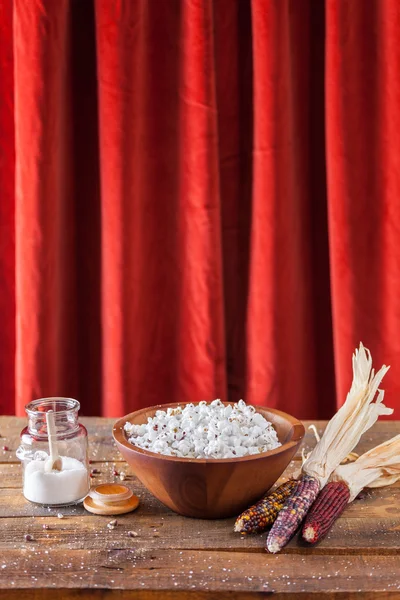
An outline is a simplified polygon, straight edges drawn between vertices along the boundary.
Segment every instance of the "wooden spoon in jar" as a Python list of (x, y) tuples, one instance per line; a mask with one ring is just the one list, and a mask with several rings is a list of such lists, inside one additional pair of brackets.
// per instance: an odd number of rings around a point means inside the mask
[(56, 431), (54, 419), (54, 414), (52, 410), (46, 412), (46, 419), (48, 435), (49, 445), (50, 457), (46, 460), (44, 468), (45, 472), (50, 472), (54, 470), (58, 471), (62, 471), (62, 461), (58, 453), (56, 438)]

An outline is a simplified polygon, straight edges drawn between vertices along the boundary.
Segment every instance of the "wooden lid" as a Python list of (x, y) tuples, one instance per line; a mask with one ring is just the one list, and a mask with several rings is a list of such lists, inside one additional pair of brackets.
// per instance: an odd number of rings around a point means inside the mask
[(92, 513), (100, 515), (117, 515), (126, 513), (135, 510), (139, 504), (139, 500), (137, 496), (133, 495), (132, 491), (125, 486), (120, 484), (109, 483), (107, 484), (101, 484), (91, 489), (88, 496), (84, 500), (84, 505), (85, 509)]

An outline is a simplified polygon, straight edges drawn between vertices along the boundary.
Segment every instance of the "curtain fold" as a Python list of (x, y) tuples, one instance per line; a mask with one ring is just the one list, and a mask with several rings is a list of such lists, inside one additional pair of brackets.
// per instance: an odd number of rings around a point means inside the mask
[(397, 333), (400, 323), (400, 173), (399, 169), (400, 143), (397, 133), (400, 116), (400, 4), (395, 0), (371, 0), (366, 11), (358, 2), (328, 0), (326, 19), (326, 92), (327, 169), (330, 247), (335, 356), (339, 397), (343, 398), (351, 380), (347, 358), (360, 338), (370, 348), (377, 363), (392, 365), (383, 386), (388, 392), (387, 403), (400, 409), (400, 380), (397, 374), (400, 358), (400, 341)]
[(396, 0), (372, 0), (367, 4), (348, 0), (103, 0), (0, 0), (0, 224), (0, 308), (3, 332), (0, 353), (1, 412), (22, 414), (24, 405), (36, 396), (69, 395), (80, 399), (83, 413), (118, 416), (147, 405), (183, 400), (239, 399), (279, 408), (302, 418), (328, 418), (343, 401), (351, 379), (351, 354), (361, 339), (372, 351), (375, 362), (393, 365), (385, 383), (389, 405), (400, 407), (396, 371), (400, 361), (400, 346), (395, 332), (400, 324), (399, 283), (400, 248), (398, 144), (400, 8)]
[(315, 386), (315, 352), (313, 330), (313, 308), (311, 292), (311, 251), (310, 194), (308, 177), (309, 133), (309, 6), (284, 0), (252, 0), (254, 79), (253, 200), (250, 261), (250, 283), (248, 309), (248, 367), (247, 398), (253, 403), (263, 403), (291, 411), (296, 405), (296, 396), (301, 397), (301, 410), (306, 414), (317, 414), (317, 396)]
[(1, 0), (0, 5), (0, 305), (1, 333), (0, 356), (0, 409), (14, 411), (15, 383), (14, 378), (15, 356), (15, 262), (14, 258), (15, 248), (14, 218), (15, 212), (15, 187), (14, 183), (15, 169), (14, 110), (13, 29), (13, 7), (12, 0)]
[(73, 349), (75, 330), (71, 325), (75, 308), (73, 253), (74, 222), (71, 213), (72, 182), (71, 163), (70, 110), (68, 45), (69, 1), (65, 0), (48, 5), (44, 14), (40, 3), (17, 0), (14, 4), (15, 124), (16, 166), (15, 182), (16, 282), (17, 333), (16, 342), (16, 384), (17, 408), (20, 413), (28, 395), (37, 396), (42, 389), (69, 388), (76, 372)]
[[(221, 277), (221, 238), (218, 169), (218, 137), (216, 117), (211, 3), (200, 1), (189, 3), (163, 3), (133, 2), (121, 4), (119, 12), (112, 12), (117, 7), (108, 1), (96, 2), (102, 188), (103, 300), (104, 414), (122, 413), (129, 404), (172, 402), (176, 399), (226, 396), (222, 282)], [(151, 67), (155, 63), (163, 65), (156, 77)]]
[[(15, 410), (11, 398), (2, 399), (5, 410), (22, 414), (28, 399), (48, 395), (80, 396), (85, 410), (96, 412), (100, 409), (99, 312), (97, 305), (101, 300), (96, 266), (101, 246), (97, 232), (98, 178), (96, 132), (96, 103), (90, 102), (95, 96), (95, 61), (90, 65), (93, 15), (85, 4), (68, 0), (47, 3), (16, 0), (13, 4), (13, 41), (15, 109), (14, 114), (15, 140), (15, 299), (16, 305)], [(8, 347), (2, 353), (12, 352)]]

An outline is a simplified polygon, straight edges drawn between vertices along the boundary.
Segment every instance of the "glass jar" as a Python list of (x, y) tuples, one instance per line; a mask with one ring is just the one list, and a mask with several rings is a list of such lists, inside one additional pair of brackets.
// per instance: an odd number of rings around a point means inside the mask
[[(75, 399), (59, 397), (52, 397), (36, 400), (28, 404), (25, 409), (28, 416), (28, 425), (20, 432), (21, 444), (17, 451), (17, 457), (21, 460), (23, 469), (23, 493), (26, 499), (32, 502), (48, 506), (63, 506), (81, 502), (89, 492), (90, 484), (88, 458), (87, 451), (88, 447), (87, 432), (86, 428), (78, 422), (78, 412), (81, 404)], [(61, 459), (61, 470), (49, 470), (51, 464), (46, 416), (48, 411), (53, 411), (55, 430), (55, 438), (58, 454)]]

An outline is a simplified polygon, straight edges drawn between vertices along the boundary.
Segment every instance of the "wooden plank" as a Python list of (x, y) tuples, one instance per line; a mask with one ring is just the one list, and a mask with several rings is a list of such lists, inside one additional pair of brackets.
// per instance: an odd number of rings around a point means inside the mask
[[(372, 428), (363, 435), (359, 443), (354, 450), (359, 454), (361, 454), (381, 443), (393, 437), (399, 433), (400, 429), (400, 421), (378, 421)], [(308, 421), (304, 422), (306, 428), (306, 433), (301, 448), (297, 454), (297, 458), (300, 458), (302, 448), (307, 453), (311, 451), (316, 445), (316, 440), (313, 432), (307, 429), (310, 423), (311, 422)], [(326, 422), (317, 421), (315, 424), (319, 434), (321, 437), (326, 426)]]
[[(114, 477), (114, 467), (116, 468), (118, 473), (126, 473), (128, 481), (132, 482), (134, 480), (139, 483), (137, 479), (133, 477), (131, 470), (127, 464), (121, 460), (122, 461), (97, 462), (90, 465), (91, 469), (96, 468), (100, 473), (93, 476), (92, 481), (93, 485), (113, 481), (120, 481), (119, 477)], [(20, 463), (4, 463), (0, 465), (0, 476), (1, 488), (21, 489), (22, 485), (22, 468)]]
[[(112, 481), (120, 481), (119, 478), (114, 476), (114, 470), (116, 469), (118, 474), (122, 473), (127, 476), (127, 481), (135, 485), (143, 486), (134, 475), (132, 470), (127, 463), (121, 460), (120, 461), (95, 462), (91, 465), (91, 469), (95, 468), (99, 473), (94, 474), (92, 480), (93, 485), (97, 485), (101, 483)], [(20, 489), (22, 485), (22, 470), (20, 462), (16, 463), (6, 463), (0, 464), (0, 480), (2, 488), (15, 488)], [(294, 471), (298, 470), (300, 464), (296, 461), (292, 461), (281, 477), (277, 484), (282, 481), (293, 475)], [(400, 481), (398, 484), (400, 488)]]
[[(80, 420), (88, 428), (89, 439), (90, 458), (95, 461), (120, 461), (121, 457), (113, 441), (111, 432), (115, 419), (105, 419), (98, 417), (84, 417)], [(0, 463), (18, 463), (15, 452), (20, 442), (20, 432), (27, 422), (23, 417), (6, 417), (2, 416), (0, 420)], [(363, 437), (355, 451), (360, 454), (398, 433), (400, 429), (400, 422), (390, 421), (378, 421)], [(302, 447), (308, 453), (316, 444), (314, 434), (307, 429)], [(320, 436), (326, 425), (325, 421), (315, 421)], [(10, 448), (9, 452), (1, 450), (4, 445)], [(300, 449), (296, 456), (299, 461), (301, 457)], [(306, 428), (312, 422), (304, 421)]]
[[(94, 435), (98, 432), (103, 432), (110, 431), (113, 425), (117, 419), (101, 417), (81, 417), (80, 421), (84, 424), (88, 431), (89, 435)], [(27, 425), (27, 418), (23, 417), (7, 416), (0, 416), (0, 434), (4, 437), (7, 432), (11, 435), (19, 435), (20, 431)], [(394, 435), (398, 433), (399, 421), (393, 420), (385, 420), (381, 419), (364, 435), (368, 435), (371, 432), (377, 432), (386, 433)], [(319, 421), (303, 420), (306, 430), (313, 422), (321, 435), (326, 425), (327, 421)], [(314, 435), (309, 431), (305, 434), (313, 439)]]
[(221, 553), (205, 551), (154, 550), (144, 551), (133, 542), (131, 548), (119, 548), (87, 551), (71, 550), (67, 553), (55, 548), (52, 554), (34, 547), (21, 551), (10, 550), (0, 558), (1, 579), (0, 589), (14, 588), (27, 589), (34, 587), (60, 589), (147, 590), (200, 591), (218, 593), (218, 598), (230, 598), (231, 592), (274, 593), (291, 594), (319, 594), (318, 598), (325, 594), (347, 594), (346, 598), (352, 598), (361, 593), (399, 593), (400, 587), (398, 558), (394, 556), (317, 556), (252, 554), (228, 552)]
[[(57, 509), (51, 509), (44, 506), (33, 504), (25, 500), (21, 492), (15, 489), (0, 489), (0, 518), (9, 517), (44, 516), (52, 514), (56, 514), (61, 511)], [(148, 492), (142, 487), (142, 493), (134, 487), (134, 491), (141, 499), (143, 509), (150, 514), (158, 514), (166, 512), (170, 510), (165, 507)], [(61, 512), (66, 515), (88, 515), (82, 504), (63, 507)], [(129, 484), (129, 480), (123, 483)]]
[[(222, 592), (187, 590), (137, 590), (133, 591), (117, 590), (91, 589), (78, 590), (62, 588), (57, 590), (57, 596), (65, 600), (198, 600), (265, 600), (267, 596), (277, 600), (298, 600), (299, 596), (303, 600), (344, 600), (398, 600), (400, 596), (399, 592), (349, 592), (343, 593), (338, 591), (326, 593), (322, 596), (317, 592), (294, 593), (285, 591), (281, 593), (245, 592)], [(54, 600), (54, 589), (41, 589), (34, 589), (0, 590), (0, 600)]]
[[(100, 462), (113, 460), (118, 461), (123, 460), (117, 448), (112, 437), (112, 429), (115, 419), (105, 419), (98, 417), (81, 418), (81, 421), (88, 430), (89, 440), (89, 459)], [(20, 433), (27, 423), (26, 419), (18, 417), (0, 417), (0, 463), (18, 463), (15, 453), (20, 443)], [(10, 449), (6, 451), (3, 450), (4, 445)]]
[[(82, 417), (80, 420), (88, 430), (89, 440), (90, 458), (96, 461), (121, 460), (121, 457), (113, 441), (111, 432), (115, 419), (107, 419), (99, 417)], [(0, 419), (0, 463), (19, 462), (14, 454), (20, 443), (20, 432), (27, 424), (27, 419), (20, 417), (8, 417), (2, 416)], [(2, 450), (3, 446), (6, 446), (11, 450), (7, 451)]]
[[(235, 551), (263, 552), (264, 535), (243, 537), (233, 533), (234, 519), (211, 521), (200, 521), (179, 516), (162, 505), (134, 478), (128, 478), (125, 482), (141, 498), (141, 505), (136, 512), (118, 518), (119, 525), (115, 532), (110, 532), (105, 528), (110, 519), (88, 514), (81, 505), (56, 509), (37, 506), (25, 501), (19, 489), (0, 489), (0, 516), (2, 517), (3, 537), (0, 547), (13, 547), (16, 534), (22, 540), (25, 533), (33, 533), (47, 544), (53, 540), (58, 547), (95, 548), (109, 540), (120, 539), (121, 544), (130, 529), (140, 532), (141, 542), (152, 547), (154, 527), (160, 531), (159, 544), (164, 547), (194, 549), (208, 548), (216, 550), (227, 549)], [(316, 548), (312, 549), (293, 540), (287, 548), (287, 552), (337, 553), (352, 552), (389, 554), (400, 551), (400, 488), (384, 488), (369, 491), (365, 498), (349, 505), (343, 517), (336, 523), (329, 536)], [(44, 521), (51, 527), (50, 532), (40, 530)], [(60, 520), (55, 517), (59, 511), (68, 518)], [(3, 469), (13, 470), (13, 465), (3, 465)]]
[[(3, 438), (8, 431), (13, 435), (19, 435), (20, 431), (27, 425), (27, 417), (5, 416), (0, 416), (0, 433)], [(89, 434), (95, 435), (98, 432), (109, 430), (117, 419), (101, 417), (80, 417), (80, 421), (87, 429)]]
[[(369, 491), (363, 500), (355, 501), (348, 506), (345, 513), (347, 518), (373, 518), (390, 519), (398, 517), (400, 512), (399, 504), (399, 488), (390, 487)], [(18, 488), (9, 488), (0, 490), (0, 517), (44, 516), (49, 514), (49, 508), (27, 502)], [(128, 479), (124, 481), (141, 500), (142, 507), (144, 507), (148, 514), (155, 515), (168, 512), (174, 514), (150, 494), (140, 483), (133, 480)], [(62, 508), (65, 514), (87, 514), (82, 505)]]
[[(0, 517), (37, 516), (49, 514), (48, 508), (28, 503), (24, 498), (21, 491), (21, 467), (16, 465), (0, 465), (0, 480), (2, 484), (0, 491)], [(345, 513), (347, 518), (368, 518), (391, 519), (400, 518), (400, 481), (393, 486), (366, 491), (362, 500), (356, 500), (347, 507)], [(125, 470), (127, 477), (124, 482), (141, 500), (142, 506), (141, 510), (146, 510), (148, 515), (154, 515), (167, 513), (174, 514), (160, 503), (133, 475), (125, 462)], [(94, 485), (106, 481), (120, 480), (113, 477), (113, 463), (104, 464), (100, 465), (101, 474), (93, 478)], [(63, 509), (64, 514), (87, 514), (82, 506), (74, 506)], [(289, 476), (293, 466), (284, 475)]]
[[(25, 534), (32, 535), (35, 545), (42, 550), (55, 548), (68, 550), (75, 549), (99, 550), (105, 548), (129, 548), (133, 543), (127, 532), (134, 531), (139, 535), (134, 540), (135, 545), (145, 550), (160, 548), (180, 550), (199, 550), (264, 553), (265, 534), (261, 534), (243, 537), (233, 532), (234, 519), (202, 522), (177, 516), (171, 513), (162, 515), (135, 514), (118, 517), (118, 526), (111, 531), (107, 526), (111, 518), (91, 515), (72, 515), (58, 520), (53, 511), (44, 517), (3, 518), (1, 522), (2, 539), (0, 549), (6, 551), (20, 547), (28, 550), (32, 544), (24, 541)], [(394, 555), (400, 554), (400, 518), (394, 519), (357, 518), (353, 519), (341, 518), (333, 527), (327, 538), (317, 546), (311, 547), (304, 543), (296, 536), (285, 549), (286, 554), (319, 555), (363, 554)], [(43, 523), (49, 528), (44, 531)]]

